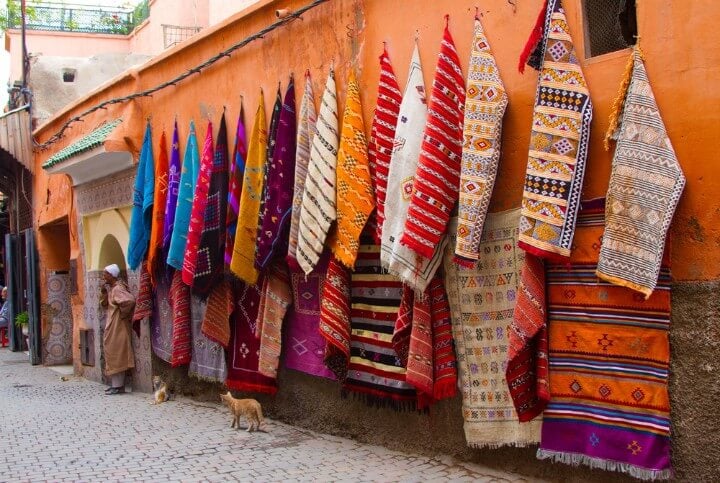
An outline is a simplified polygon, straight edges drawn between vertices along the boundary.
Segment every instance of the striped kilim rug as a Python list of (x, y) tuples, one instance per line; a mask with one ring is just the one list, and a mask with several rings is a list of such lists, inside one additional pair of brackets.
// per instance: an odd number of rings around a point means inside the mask
[(641, 479), (666, 479), (672, 476), (670, 457), (670, 420), (668, 390), (670, 299), (670, 275), (667, 263), (663, 263), (657, 287), (652, 296), (646, 300), (643, 294), (599, 280), (595, 274), (604, 227), (604, 203), (600, 200), (584, 204), (579, 216), (574, 249), (569, 264), (549, 265), (547, 271), (549, 335), (549, 357), (551, 400), (543, 415), (542, 441), (538, 454), (539, 458), (627, 473)]
[(364, 244), (360, 246), (354, 272), (351, 277), (351, 323), (350, 358), (347, 377), (343, 388), (362, 396), (368, 403), (398, 409), (411, 409), (415, 407), (417, 397), (415, 389), (405, 381), (406, 371), (392, 344), (392, 336), (402, 294), (402, 283), (394, 276), (383, 272), (380, 263), (380, 245)]

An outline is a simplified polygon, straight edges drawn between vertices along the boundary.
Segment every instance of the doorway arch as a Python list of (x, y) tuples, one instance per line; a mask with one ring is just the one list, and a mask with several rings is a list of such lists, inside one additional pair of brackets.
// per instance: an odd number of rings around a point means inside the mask
[(125, 271), (126, 269), (125, 256), (122, 248), (116, 237), (112, 234), (106, 234), (102, 242), (99, 254), (98, 263), (98, 268), (101, 269), (111, 264), (117, 264), (121, 271)]

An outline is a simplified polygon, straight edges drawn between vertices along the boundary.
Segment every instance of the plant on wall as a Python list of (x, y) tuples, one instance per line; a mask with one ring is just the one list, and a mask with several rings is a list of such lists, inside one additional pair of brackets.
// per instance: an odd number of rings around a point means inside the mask
[(29, 321), (29, 315), (27, 311), (23, 311), (23, 312), (18, 313), (15, 318), (15, 325), (18, 327), (23, 327), (28, 325)]
[[(0, 30), (4, 30), (8, 28), (12, 28), (16, 25), (20, 25), (21, 11), (21, 6), (19, 1), (8, 0), (4, 6), (0, 7)], [(38, 14), (36, 7), (44, 3), (44, 0), (40, 0), (33, 2), (33, 5), (26, 5), (26, 17), (27, 21), (32, 21), (37, 20)]]

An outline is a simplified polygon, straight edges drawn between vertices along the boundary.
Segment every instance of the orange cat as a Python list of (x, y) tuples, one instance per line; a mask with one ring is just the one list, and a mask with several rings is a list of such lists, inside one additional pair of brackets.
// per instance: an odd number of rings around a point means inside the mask
[(246, 431), (250, 432), (258, 430), (264, 422), (260, 403), (254, 399), (237, 399), (233, 397), (229, 391), (225, 394), (220, 395), (222, 402), (228, 406), (233, 417), (231, 428), (240, 429), (240, 417), (243, 416), (247, 420), (249, 425)]

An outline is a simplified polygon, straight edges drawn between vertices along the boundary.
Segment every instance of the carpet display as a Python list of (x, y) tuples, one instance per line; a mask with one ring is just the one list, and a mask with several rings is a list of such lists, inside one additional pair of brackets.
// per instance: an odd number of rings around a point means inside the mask
[(537, 457), (575, 465), (579, 464), (626, 473), (638, 478), (650, 480), (671, 478), (672, 474), (670, 455), (670, 410), (668, 393), (670, 302), (670, 271), (665, 257), (656, 289), (648, 299), (633, 290), (598, 280), (595, 275), (604, 229), (604, 200), (585, 202), (579, 218), (574, 251), (569, 264), (548, 265), (547, 270), (550, 384), (551, 399), (543, 415), (542, 441)]

